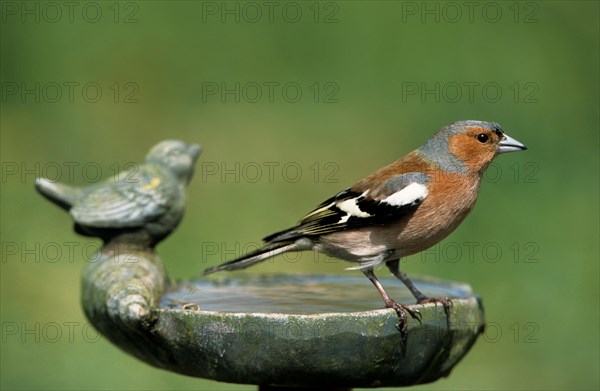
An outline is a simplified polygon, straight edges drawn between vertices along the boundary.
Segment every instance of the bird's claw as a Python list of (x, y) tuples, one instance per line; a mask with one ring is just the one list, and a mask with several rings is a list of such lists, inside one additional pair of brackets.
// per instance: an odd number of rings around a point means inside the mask
[(416, 309), (415, 310), (411, 310), (409, 309), (408, 311), (414, 319), (418, 320), (421, 324), (422, 316), (422, 315), (420, 311)]
[(396, 327), (400, 332), (401, 336), (401, 348), (404, 355), (406, 354), (406, 351), (408, 339), (408, 322), (406, 314), (407, 313), (414, 319), (418, 320), (421, 324), (421, 315), (420, 311), (411, 308), (407, 306), (390, 299), (391, 300), (386, 301), (386, 307), (394, 309), (398, 317), (399, 321)]
[(437, 306), (438, 303), (442, 304), (444, 308), (445, 313), (448, 315), (453, 304), (451, 300), (447, 297), (441, 298), (432, 298), (426, 297), (426, 298), (418, 300), (417, 304), (422, 304), (433, 303)]
[(405, 336), (407, 332), (408, 328), (408, 323), (406, 313), (408, 313), (412, 318), (418, 320), (420, 323), (422, 316), (419, 310), (413, 309), (408, 306), (404, 305), (393, 300), (386, 301), (386, 307), (394, 309), (399, 319), (397, 327), (401, 333)]

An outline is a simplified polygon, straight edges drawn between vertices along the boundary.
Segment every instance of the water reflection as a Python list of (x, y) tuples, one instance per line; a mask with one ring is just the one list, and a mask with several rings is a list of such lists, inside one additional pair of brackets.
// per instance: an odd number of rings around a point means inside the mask
[[(187, 281), (177, 286), (161, 298), (160, 306), (164, 308), (234, 312), (262, 312), (292, 314), (307, 314), (329, 312), (343, 312), (364, 311), (383, 308), (383, 303), (377, 291), (367, 279), (360, 276), (284, 276), (271, 275), (247, 277), (236, 279)], [(447, 282), (413, 279), (418, 288), (432, 297), (466, 297), (471, 295), (468, 286)], [(381, 278), (380, 280), (389, 294), (399, 302), (412, 304), (415, 300), (401, 282), (393, 278)]]

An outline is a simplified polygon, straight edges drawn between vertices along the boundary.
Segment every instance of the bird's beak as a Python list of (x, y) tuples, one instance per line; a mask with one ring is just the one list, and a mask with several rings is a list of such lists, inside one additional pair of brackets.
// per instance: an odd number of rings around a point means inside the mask
[(504, 133), (503, 137), (498, 144), (496, 151), (498, 153), (512, 152), (517, 151), (526, 150), (527, 148), (525, 145), (514, 139), (505, 134)]
[(195, 144), (190, 144), (188, 150), (189, 153), (192, 157), (194, 162), (197, 160), (201, 153), (201, 148), (199, 145)]

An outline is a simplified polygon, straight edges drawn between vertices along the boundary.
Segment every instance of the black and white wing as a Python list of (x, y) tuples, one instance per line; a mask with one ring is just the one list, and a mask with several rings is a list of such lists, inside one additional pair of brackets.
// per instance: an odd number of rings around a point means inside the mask
[(320, 204), (317, 208), (305, 216), (296, 227), (270, 235), (263, 239), (268, 242), (286, 241), (304, 236), (317, 236), (349, 229), (373, 225), (380, 225), (403, 218), (415, 211), (428, 195), (428, 178), (426, 174), (420, 173), (406, 173), (389, 178), (380, 188), (348, 188)]

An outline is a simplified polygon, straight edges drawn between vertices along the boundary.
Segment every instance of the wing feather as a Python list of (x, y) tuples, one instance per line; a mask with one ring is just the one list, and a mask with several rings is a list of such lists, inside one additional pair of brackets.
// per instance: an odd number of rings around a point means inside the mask
[(322, 203), (309, 213), (295, 227), (273, 234), (263, 239), (268, 242), (288, 241), (299, 237), (308, 236), (316, 236), (371, 225), (381, 225), (404, 217), (415, 211), (424, 200), (428, 192), (427, 187), (428, 177), (422, 173), (406, 173), (389, 178), (377, 192), (373, 192), (369, 189), (359, 189), (347, 188)]

